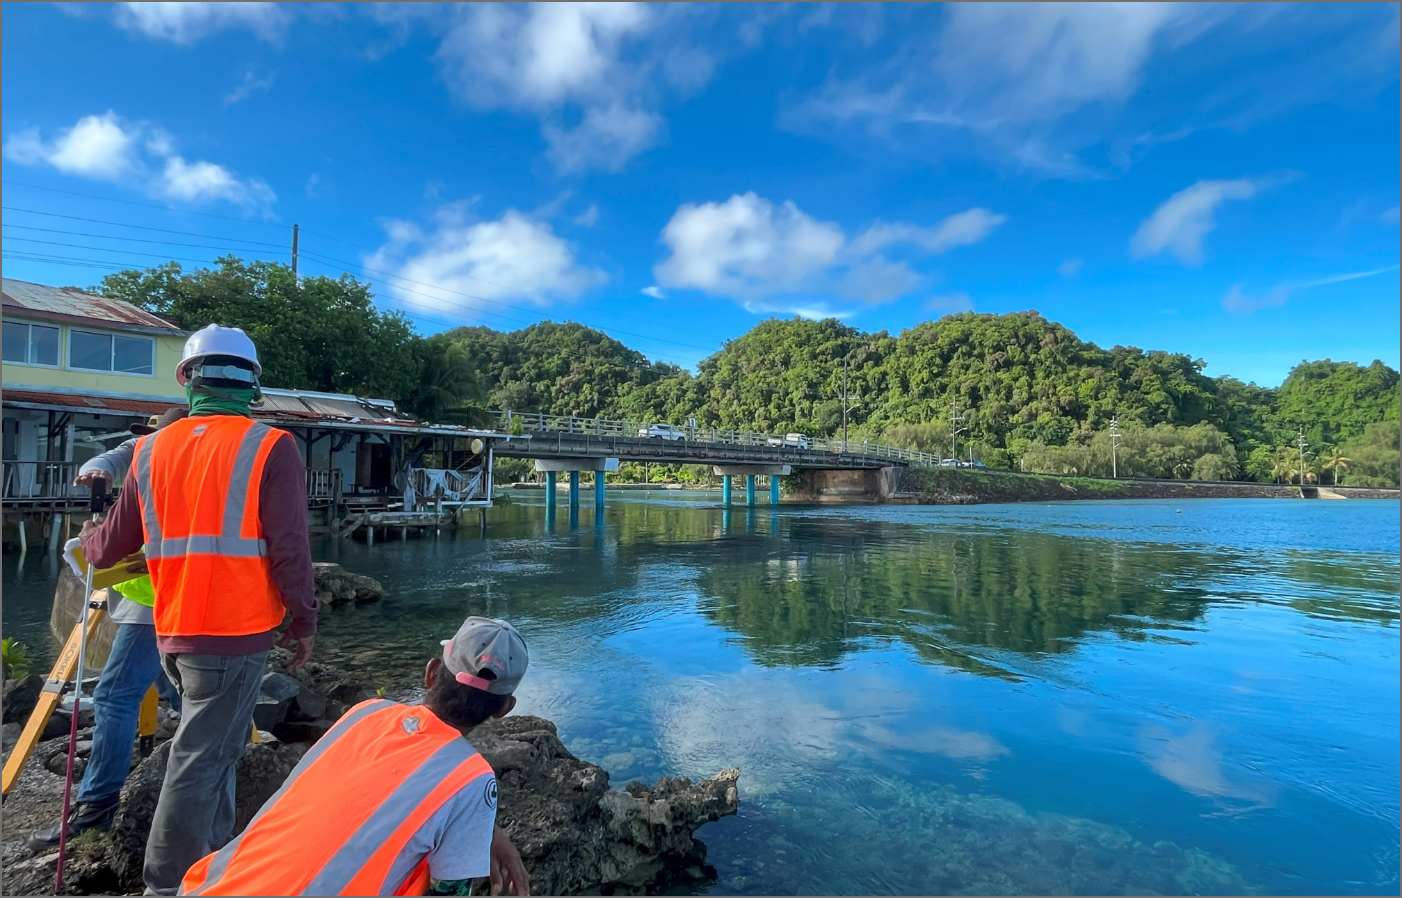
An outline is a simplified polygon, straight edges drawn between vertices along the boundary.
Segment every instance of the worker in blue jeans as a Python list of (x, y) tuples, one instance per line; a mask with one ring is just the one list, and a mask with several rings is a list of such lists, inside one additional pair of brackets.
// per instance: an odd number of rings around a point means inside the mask
[[(93, 694), (95, 725), (88, 763), (67, 823), (70, 838), (88, 829), (108, 827), (115, 813), (122, 786), (129, 772), (141, 701), (153, 683), (175, 711), (179, 710), (179, 695), (162, 670), (156, 639), (153, 614), (154, 592), (149, 574), (111, 587), (116, 596), (109, 594), (108, 615), (117, 626), (111, 649)], [(130, 466), (136, 442), (135, 438), (87, 462), (80, 469), (76, 484), (90, 486), (99, 478), (112, 482), (122, 479)], [(143, 435), (185, 416), (185, 408), (174, 408), (159, 418), (131, 427), (134, 434)], [(39, 850), (58, 844), (60, 831), (57, 825), (30, 835), (30, 847)]]

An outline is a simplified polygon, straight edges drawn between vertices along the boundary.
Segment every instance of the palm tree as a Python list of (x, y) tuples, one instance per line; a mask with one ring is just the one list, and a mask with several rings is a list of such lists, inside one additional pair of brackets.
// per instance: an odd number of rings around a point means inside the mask
[(478, 373), (462, 346), (440, 338), (432, 338), (423, 342), (420, 353), (420, 380), (409, 397), (408, 410), (421, 420), (440, 423), (450, 423), (470, 426), (488, 424), (490, 417), (485, 407), (485, 393)]
[(1332, 470), (1332, 482), (1334, 486), (1339, 485), (1339, 481), (1340, 471), (1348, 468), (1351, 458), (1344, 456), (1339, 450), (1335, 449), (1332, 453), (1324, 455), (1321, 460), (1323, 468)]
[(1286, 482), (1293, 478), (1296, 466), (1290, 450), (1285, 447), (1278, 447), (1276, 453), (1271, 474), (1277, 483)]
[(1191, 473), (1192, 469), (1192, 465), (1185, 461), (1180, 461), (1173, 466), (1173, 473), (1176, 479), (1187, 479)]

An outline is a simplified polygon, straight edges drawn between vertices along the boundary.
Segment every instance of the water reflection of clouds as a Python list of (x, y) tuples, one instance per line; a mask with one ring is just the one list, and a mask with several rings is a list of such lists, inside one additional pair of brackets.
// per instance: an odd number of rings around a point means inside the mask
[(1207, 724), (1198, 723), (1185, 733), (1175, 736), (1161, 726), (1147, 726), (1140, 732), (1146, 763), (1158, 774), (1191, 794), (1213, 800), (1223, 813), (1240, 813), (1273, 806), (1278, 790), (1271, 784), (1259, 781), (1249, 781), (1235, 775), (1229, 776), (1220, 752), (1214, 745), (1215, 735)]

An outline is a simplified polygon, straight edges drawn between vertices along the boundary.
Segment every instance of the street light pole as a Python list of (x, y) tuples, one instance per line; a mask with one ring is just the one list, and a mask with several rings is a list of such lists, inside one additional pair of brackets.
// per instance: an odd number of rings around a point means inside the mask
[(1305, 462), (1305, 451), (1308, 445), (1303, 432), (1302, 425), (1299, 430), (1298, 442), (1300, 453), (1299, 475), (1302, 492), (1305, 484), (1306, 473)]
[(1112, 478), (1117, 480), (1117, 444), (1120, 437), (1117, 416), (1112, 416), (1112, 420), (1110, 424), (1110, 436), (1112, 444)]
[(842, 415), (843, 437), (843, 450), (845, 454), (847, 449), (848, 433), (848, 411), (849, 407), (848, 396), (848, 377), (849, 357), (844, 355), (843, 364), (843, 410)]

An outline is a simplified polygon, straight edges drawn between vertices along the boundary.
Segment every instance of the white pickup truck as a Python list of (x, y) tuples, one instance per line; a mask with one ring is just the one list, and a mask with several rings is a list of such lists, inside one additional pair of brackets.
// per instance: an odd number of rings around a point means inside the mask
[(669, 441), (680, 441), (686, 438), (683, 430), (673, 425), (653, 423), (638, 429), (637, 436), (641, 438), (657, 438)]
[(775, 435), (768, 438), (767, 445), (771, 447), (792, 448), (806, 450), (810, 448), (810, 444), (808, 439), (804, 434), (798, 433), (789, 433), (782, 436)]

